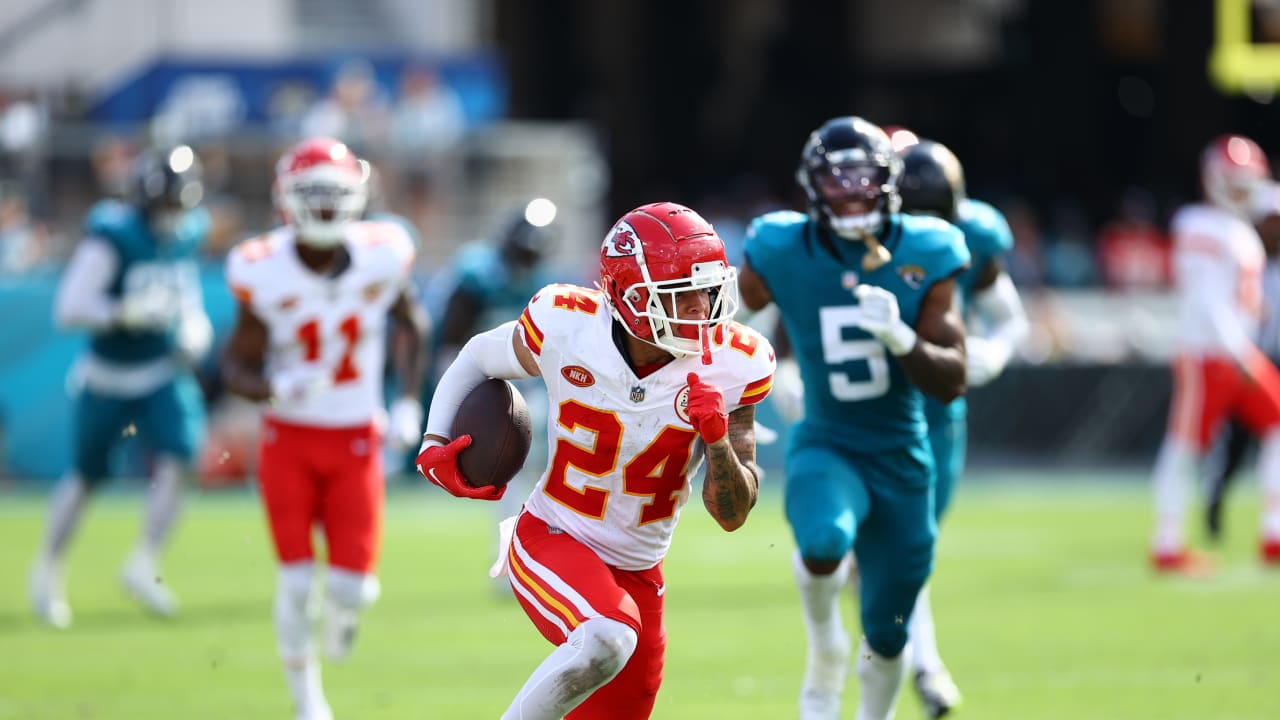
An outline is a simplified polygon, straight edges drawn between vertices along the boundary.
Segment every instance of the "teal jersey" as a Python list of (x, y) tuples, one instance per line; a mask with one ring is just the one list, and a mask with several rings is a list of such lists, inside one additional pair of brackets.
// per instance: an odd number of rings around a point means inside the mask
[[(990, 262), (1000, 258), (1012, 249), (1014, 241), (1012, 232), (1007, 221), (1001, 212), (986, 202), (966, 198), (959, 206), (955, 224), (963, 233), (965, 243), (971, 255), (971, 265), (956, 278), (963, 313), (972, 299), (978, 278)], [(967, 405), (963, 397), (946, 404), (931, 397), (926, 397), (926, 415), (931, 426), (944, 423), (949, 419), (962, 419), (966, 415)]]
[(477, 299), (483, 309), (478, 325), (480, 330), (487, 330), (503, 322), (516, 319), (536, 292), (550, 283), (550, 279), (537, 267), (529, 270), (515, 271), (502, 257), (501, 250), (493, 245), (476, 243), (465, 245), (460, 249), (454, 259), (453, 268), (456, 283), (454, 287), (462, 289)]
[[(192, 293), (200, 293), (199, 272), (195, 257), (209, 234), (211, 219), (202, 207), (184, 213), (173, 239), (161, 241), (153, 235), (140, 211), (133, 206), (116, 200), (104, 200), (95, 204), (86, 216), (85, 233), (110, 244), (118, 256), (117, 272), (108, 289), (109, 296), (116, 301), (131, 293), (153, 291), (157, 286), (173, 297), (176, 302)], [(174, 328), (137, 332), (112, 327), (94, 334), (90, 342), (91, 352), (105, 360), (124, 364), (148, 362), (173, 353), (175, 344)]]
[(832, 442), (866, 452), (922, 445), (927, 432), (922, 395), (882, 343), (853, 324), (858, 305), (851, 291), (859, 283), (880, 286), (896, 295), (902, 320), (914, 327), (924, 296), (936, 282), (956, 276), (971, 259), (958, 229), (942, 220), (923, 216), (895, 215), (882, 233), (882, 244), (893, 254), (890, 262), (870, 273), (862, 271), (865, 244), (828, 236), (807, 215), (786, 211), (767, 214), (754, 220), (745, 239), (744, 257), (770, 290), (792, 344), (806, 390), (804, 432), (821, 435)]
[(967, 199), (960, 203), (955, 224), (962, 232), (971, 257), (971, 266), (956, 278), (965, 308), (971, 300), (979, 275), (990, 262), (1000, 258), (1012, 249), (1014, 240), (1009, 224), (1001, 212), (989, 204), (979, 200)]

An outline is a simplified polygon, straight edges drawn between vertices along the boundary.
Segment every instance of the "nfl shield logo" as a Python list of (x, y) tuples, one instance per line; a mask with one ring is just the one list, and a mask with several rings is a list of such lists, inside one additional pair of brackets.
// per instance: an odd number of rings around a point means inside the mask
[(630, 391), (630, 398), (632, 402), (639, 403), (643, 401), (645, 396), (645, 387), (637, 385), (632, 387)]

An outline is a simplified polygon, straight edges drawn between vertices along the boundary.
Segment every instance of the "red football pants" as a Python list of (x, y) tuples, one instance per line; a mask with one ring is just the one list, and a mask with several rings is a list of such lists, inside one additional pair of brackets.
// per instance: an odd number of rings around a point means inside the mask
[(282, 565), (314, 559), (313, 530), (318, 523), (324, 532), (329, 565), (360, 573), (373, 574), (380, 548), (384, 485), (380, 434), (373, 424), (352, 428), (324, 428), (292, 425), (268, 417), (264, 422), (258, 469), (260, 489), (278, 557)]
[(1172, 434), (1192, 444), (1201, 452), (1205, 452), (1216, 437), (1226, 419), (1233, 416), (1241, 420), (1257, 437), (1280, 424), (1280, 373), (1265, 356), (1258, 352), (1250, 355), (1247, 375), (1231, 358), (1178, 356), (1173, 362), (1174, 390), (1170, 410), (1169, 429)]
[(591, 549), (557, 528), (553, 528), (527, 511), (521, 513), (515, 530), (508, 559), (511, 584), (524, 611), (544, 637), (557, 646), (564, 643), (569, 632), (591, 617), (606, 617), (631, 626), (638, 634), (638, 646), (621, 672), (567, 715), (565, 720), (641, 720), (649, 718), (662, 680), (667, 635), (663, 620), (665, 586), (660, 564), (645, 571), (627, 571), (607, 566)]

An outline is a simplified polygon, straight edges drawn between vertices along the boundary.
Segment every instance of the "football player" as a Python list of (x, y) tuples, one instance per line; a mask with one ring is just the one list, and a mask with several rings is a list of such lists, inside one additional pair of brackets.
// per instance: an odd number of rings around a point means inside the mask
[[(401, 446), (420, 440), (422, 409), (418, 399), (425, 320), (411, 289), (414, 242), (398, 222), (359, 221), (367, 196), (363, 166), (344, 144), (328, 138), (312, 138), (292, 147), (277, 164), (273, 197), (286, 225), (234, 247), (227, 261), (226, 277), (239, 304), (238, 319), (221, 364), (227, 390), (265, 404), (258, 465), (259, 484), (279, 563), (274, 615), (279, 650), (298, 719), (327, 720), (331, 716), (311, 638), (312, 589), (316, 576), (313, 528), (321, 528), (327, 550), (324, 593), (324, 650), (329, 660), (340, 661), (350, 653), (361, 612), (378, 598), (380, 586), (375, 574), (380, 545), (384, 484), (381, 449), (384, 435)], [(383, 416), (383, 356), (390, 345), (402, 395), (391, 405), (389, 419)], [(395, 341), (387, 343), (388, 315), (394, 322)]]
[(153, 613), (169, 617), (179, 610), (175, 596), (164, 581), (159, 560), (179, 514), (183, 478), (197, 455), (205, 430), (204, 400), (193, 370), (212, 342), (212, 328), (204, 310), (195, 256), (207, 236), (211, 220), (200, 204), (203, 192), (199, 160), (189, 145), (144, 153), (134, 161), (129, 201), (102, 200), (89, 209), (84, 236), (61, 278), (55, 305), (56, 321), (65, 328), (88, 331), (91, 339), (73, 374), (79, 389), (75, 401), (75, 452), (72, 467), (53, 492), (45, 538), (31, 573), (30, 594), (37, 617), (56, 628), (69, 627), (72, 617), (63, 585), (63, 559), (89, 496), (109, 474), (109, 453), (122, 436), (135, 435), (153, 453), (142, 535), (123, 568), (122, 579), (127, 591)]
[(755, 463), (754, 411), (769, 392), (774, 364), (773, 350), (761, 334), (731, 321), (737, 305), (735, 273), (712, 226), (688, 207), (665, 201), (636, 208), (616, 221), (601, 245), (599, 290), (556, 284), (541, 289), (518, 319), (471, 338), (444, 374), (432, 402), (417, 467), (423, 475), (455, 496), (492, 500), (501, 499), (506, 487), (472, 487), (458, 469), (457, 454), (472, 443), (471, 436), (449, 437), (453, 418), (466, 395), (486, 378), (542, 378), (550, 398), (547, 431), (550, 461), (517, 518), (500, 562), (525, 613), (555, 649), (531, 674), (502, 717), (508, 720), (594, 719), (627, 720), (649, 718), (661, 682), (665, 651), (663, 560), (681, 511), (691, 492), (690, 480), (706, 460), (702, 504), (727, 532), (742, 527), (757, 499), (760, 473)]
[(1195, 467), (1229, 416), (1237, 416), (1261, 440), (1257, 466), (1263, 493), (1260, 556), (1265, 563), (1280, 563), (1280, 373), (1254, 342), (1263, 311), (1262, 275), (1266, 257), (1254, 223), (1258, 194), (1265, 191), (1271, 175), (1265, 154), (1255, 142), (1238, 134), (1215, 138), (1201, 154), (1202, 202), (1182, 207), (1173, 218), (1174, 276), (1179, 308), (1173, 375), (1174, 385), (1168, 426), (1153, 472), (1155, 526), (1150, 545), (1150, 561), (1157, 571), (1201, 575), (1211, 569), (1204, 557), (1187, 546), (1185, 520)]
[[(1280, 366), (1280, 185), (1271, 184), (1267, 191), (1262, 194), (1257, 212), (1261, 219), (1257, 224), (1267, 259), (1262, 279), (1264, 311), (1256, 340), (1259, 347), (1275, 365)], [(1216, 442), (1210, 458), (1206, 496), (1205, 517), (1207, 536), (1214, 542), (1220, 541), (1223, 533), (1222, 515), (1227, 491), (1237, 478), (1247, 451), (1255, 444), (1255, 439), (1244, 424), (1233, 418), (1228, 424), (1223, 434)]]
[(808, 198), (808, 215), (783, 210), (754, 219), (745, 242), (745, 260), (739, 283), (744, 305), (754, 311), (775, 303), (795, 354), (804, 388), (804, 419), (794, 428), (785, 463), (785, 511), (798, 547), (793, 563), (810, 647), (800, 700), (800, 718), (839, 718), (851, 644), (840, 619), (838, 595), (848, 579), (850, 549), (861, 571), (860, 608), (864, 636), (856, 665), (861, 682), (860, 719), (876, 720), (891, 717), (906, 668), (903, 656), (914, 601), (931, 571), (936, 526), (933, 511), (935, 468), (928, 442), (921, 392), (949, 403), (965, 391), (965, 332), (954, 299), (958, 277), (970, 258), (960, 231), (940, 218), (899, 214), (902, 162), (881, 128), (859, 117), (837, 117), (812, 132), (802, 151), (796, 179)]
[[(985, 385), (1001, 373), (1027, 332), (1027, 321), (1020, 297), (1003, 265), (1002, 257), (1012, 249), (1013, 235), (1002, 213), (987, 203), (967, 197), (962, 165), (945, 145), (924, 139), (903, 145), (895, 133), (893, 142), (903, 160), (903, 174), (899, 186), (903, 212), (937, 216), (960, 228), (971, 257), (969, 268), (956, 277), (962, 313), (966, 318), (966, 381), (968, 388)], [(920, 592), (908, 627), (916, 688), (930, 717), (939, 719), (960, 703), (961, 696), (938, 651), (928, 587)], [(964, 469), (967, 433), (965, 398), (958, 398), (948, 403), (926, 395), (925, 412), (937, 477), (934, 513), (939, 524), (948, 507), (955, 485)]]

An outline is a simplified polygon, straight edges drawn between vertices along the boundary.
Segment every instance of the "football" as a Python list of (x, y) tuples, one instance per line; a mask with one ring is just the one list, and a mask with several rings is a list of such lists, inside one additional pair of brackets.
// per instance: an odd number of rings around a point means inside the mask
[(530, 449), (532, 436), (530, 415), (524, 398), (510, 382), (492, 378), (483, 382), (464, 399), (455, 416), (452, 429), (452, 438), (470, 433), (473, 443), (458, 455), (458, 466), (468, 483), (475, 487), (504, 486), (522, 469)]

